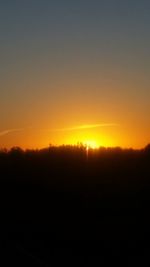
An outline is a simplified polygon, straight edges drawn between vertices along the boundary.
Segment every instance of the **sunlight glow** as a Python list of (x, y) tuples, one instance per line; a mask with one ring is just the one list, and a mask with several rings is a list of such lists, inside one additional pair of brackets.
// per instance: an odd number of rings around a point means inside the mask
[(89, 148), (95, 149), (99, 147), (99, 146), (96, 141), (92, 140), (87, 140), (83, 142), (83, 145), (85, 145), (88, 151)]

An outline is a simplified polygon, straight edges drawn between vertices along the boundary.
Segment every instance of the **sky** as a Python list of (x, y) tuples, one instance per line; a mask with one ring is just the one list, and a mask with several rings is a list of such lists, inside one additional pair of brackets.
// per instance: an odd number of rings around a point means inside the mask
[(149, 77), (150, 63), (149, 51), (150, 43), (150, 0), (78, 0), (74, 1), (68, 0), (0, 0), (0, 148), (18, 146), (25, 148), (41, 148), (49, 145), (72, 144), (79, 142), (93, 142), (101, 146), (115, 146), (139, 148), (143, 147), (150, 142), (150, 104), (150, 81)]

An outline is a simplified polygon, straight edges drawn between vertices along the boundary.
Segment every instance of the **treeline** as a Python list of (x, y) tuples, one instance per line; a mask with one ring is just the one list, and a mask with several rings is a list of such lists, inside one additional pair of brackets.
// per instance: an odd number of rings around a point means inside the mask
[(85, 190), (99, 190), (103, 191), (102, 188), (109, 191), (124, 190), (132, 190), (141, 187), (149, 182), (150, 172), (150, 145), (148, 145), (144, 148), (140, 150), (116, 148), (106, 148), (102, 147), (98, 149), (87, 149), (83, 144), (76, 146), (62, 146), (56, 147), (51, 145), (47, 148), (39, 150), (23, 150), (19, 147), (15, 147), (9, 150), (4, 149), (0, 151), (0, 164), (1, 182), (10, 181), (26, 182), (30, 182), (51, 185), (63, 190), (63, 187), (70, 188), (78, 188), (81, 192)]
[[(70, 260), (71, 264), (66, 266), (80, 266), (78, 262), (83, 254), (87, 260), (85, 266), (98, 266), (95, 264), (111, 260), (108, 255), (116, 256), (117, 261), (121, 245), (124, 252), (121, 257), (121, 261), (127, 254), (135, 252), (138, 243), (140, 247), (140, 251), (146, 252), (146, 240), (150, 238), (150, 229), (149, 231), (150, 220), (150, 144), (141, 150), (114, 148), (87, 149), (85, 146), (80, 145), (78, 146), (62, 146), (58, 147), (50, 146), (47, 148), (39, 150), (23, 150), (17, 147), (7, 150), (4, 149), (0, 151), (0, 186), (1, 208), (1, 228), (7, 245), (11, 235), (11, 240), (16, 240), (33, 255), (50, 264), (52, 259), (54, 263), (56, 260), (50, 247), (54, 248), (54, 242), (61, 240), (73, 240), (73, 245), (75, 240), (80, 241), (81, 247), (81, 254), (77, 245), (76, 252), (70, 256)], [(100, 250), (96, 243), (96, 249), (89, 259), (94, 244), (92, 240), (99, 240)], [(138, 254), (136, 254), (137, 263), (139, 261)], [(6, 246), (6, 254), (8, 254), (8, 246)], [(142, 259), (147, 260), (144, 253)], [(24, 260), (24, 253), (21, 260)], [(18, 261), (18, 253), (16, 257)]]

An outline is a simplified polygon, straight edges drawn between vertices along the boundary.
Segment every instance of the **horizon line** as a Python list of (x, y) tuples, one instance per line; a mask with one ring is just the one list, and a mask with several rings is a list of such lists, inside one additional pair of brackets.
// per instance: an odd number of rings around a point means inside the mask
[[(68, 143), (64, 144), (54, 144), (48, 143), (50, 144), (45, 147), (44, 146), (40, 148), (35, 147), (31, 148), (24, 148), (18, 145), (11, 146), (10, 148), (4, 147), (0, 147), (0, 151), (7, 150), (5, 151), (9, 151), (14, 148), (23, 150), (24, 151), (28, 150), (35, 151), (39, 151), (45, 149), (49, 149), (51, 147), (57, 148), (66, 147), (78, 147), (80, 148), (82, 146), (86, 148), (86, 144), (83, 142), (78, 141), (76, 144), (66, 144)], [(114, 149), (119, 148), (123, 150), (129, 150), (131, 149), (136, 151), (137, 150), (142, 150), (148, 147), (148, 148), (150, 147), (150, 143), (147, 143), (147, 145), (137, 148), (130, 146), (125, 147), (117, 145), (115, 146), (107, 146), (103, 145), (103, 146), (101, 145), (94, 148), (93, 148), (89, 146), (89, 148), (95, 150), (103, 148), (108, 149)]]

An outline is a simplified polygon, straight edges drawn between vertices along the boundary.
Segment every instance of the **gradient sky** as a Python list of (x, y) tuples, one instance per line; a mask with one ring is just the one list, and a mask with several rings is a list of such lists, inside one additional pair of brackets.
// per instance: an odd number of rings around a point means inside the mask
[(24, 148), (37, 148), (46, 146), (50, 143), (56, 144), (84, 142), (88, 140), (93, 140), (99, 145), (141, 148), (150, 142), (150, 25), (150, 0), (78, 0), (74, 1), (68, 0), (0, 0), (0, 147), (20, 146)]

